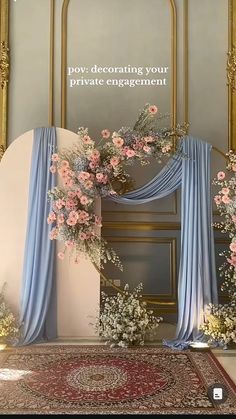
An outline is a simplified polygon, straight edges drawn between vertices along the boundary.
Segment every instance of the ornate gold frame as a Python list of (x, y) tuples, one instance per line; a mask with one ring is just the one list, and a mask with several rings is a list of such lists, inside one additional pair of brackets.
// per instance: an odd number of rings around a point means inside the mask
[(7, 101), (8, 97), (7, 97), (9, 74), (9, 54), (8, 35), (9, 7), (8, 0), (0, 0), (0, 160), (7, 147)]

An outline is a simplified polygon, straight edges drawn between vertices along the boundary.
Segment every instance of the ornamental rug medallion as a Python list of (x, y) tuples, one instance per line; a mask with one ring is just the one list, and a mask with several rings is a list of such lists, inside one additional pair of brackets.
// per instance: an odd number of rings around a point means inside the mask
[[(50, 413), (59, 414), (100, 414), (104, 413), (157, 414), (179, 413), (188, 414), (228, 414), (236, 413), (236, 399), (234, 385), (211, 353), (191, 352), (187, 350), (183, 352), (157, 347), (147, 347), (127, 349), (109, 348), (105, 346), (64, 346), (59, 345), (45, 346), (41, 345), (15, 349), (8, 349), (0, 353), (0, 414), (46, 414)], [(222, 404), (214, 403), (208, 396), (207, 389), (214, 383), (221, 384), (227, 388), (228, 399)]]

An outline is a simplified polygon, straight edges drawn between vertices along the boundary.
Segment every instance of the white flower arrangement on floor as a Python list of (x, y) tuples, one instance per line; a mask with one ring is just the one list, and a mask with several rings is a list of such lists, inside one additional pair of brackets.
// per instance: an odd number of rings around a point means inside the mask
[(5, 343), (11, 343), (19, 337), (19, 325), (17, 320), (6, 303), (5, 301), (3, 289), (0, 293), (0, 342)]
[(99, 332), (101, 337), (105, 338), (111, 346), (127, 347), (133, 345), (143, 345), (145, 338), (145, 332), (152, 329), (156, 328), (163, 319), (160, 317), (153, 316), (153, 312), (146, 309), (146, 303), (142, 301), (142, 293), (143, 287), (141, 283), (130, 293), (128, 284), (126, 284), (123, 293), (119, 292), (114, 296), (108, 296), (102, 291), (102, 304), (100, 314), (96, 320), (95, 329)]
[(205, 322), (202, 326), (202, 330), (204, 331), (205, 335), (210, 337), (209, 343), (217, 343), (227, 349), (227, 345), (232, 342), (236, 343), (236, 314), (234, 306), (226, 305), (209, 305), (208, 309), (205, 313)]

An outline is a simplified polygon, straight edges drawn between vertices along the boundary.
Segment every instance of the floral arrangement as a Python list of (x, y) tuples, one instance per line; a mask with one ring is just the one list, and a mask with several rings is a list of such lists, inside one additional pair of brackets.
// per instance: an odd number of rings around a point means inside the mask
[(228, 163), (226, 167), (228, 175), (223, 171), (218, 172), (217, 176), (212, 183), (216, 185), (220, 188), (218, 193), (214, 198), (219, 213), (224, 219), (220, 222), (214, 223), (215, 226), (220, 229), (222, 233), (227, 233), (230, 239), (229, 249), (219, 255), (224, 256), (225, 260), (219, 269), (221, 277), (225, 277), (221, 287), (222, 291), (226, 291), (230, 299), (230, 303), (223, 305), (209, 305), (205, 311), (205, 321), (201, 328), (207, 336), (210, 336), (210, 340), (226, 348), (229, 343), (236, 342), (236, 255), (236, 155), (232, 150), (227, 154), (228, 158)]
[(133, 187), (133, 181), (123, 167), (138, 161), (143, 165), (148, 164), (151, 156), (155, 158), (161, 163), (163, 156), (170, 156), (175, 150), (174, 144), (176, 140), (184, 135), (186, 127), (177, 125), (176, 129), (158, 128), (158, 121), (164, 117), (158, 114), (158, 108), (154, 105), (147, 104), (141, 112), (133, 129), (124, 127), (117, 131), (112, 133), (107, 129), (102, 130), (100, 142), (96, 146), (94, 141), (89, 135), (88, 128), (79, 128), (78, 135), (78, 143), (71, 149), (62, 150), (52, 155), (52, 165), (50, 169), (53, 174), (58, 173), (61, 183), (49, 192), (49, 196), (52, 201), (52, 209), (46, 221), (53, 226), (49, 238), (60, 240), (65, 244), (62, 251), (58, 253), (58, 258), (63, 259), (67, 248), (77, 264), (81, 256), (88, 257), (94, 263), (102, 268), (104, 263), (109, 260), (122, 270), (122, 265), (114, 250), (109, 248), (105, 240), (100, 237), (99, 229), (102, 225), (102, 218), (95, 213), (95, 200), (99, 197), (105, 197), (117, 194), (121, 194)]
[(217, 178), (212, 182), (216, 185), (220, 187), (220, 190), (214, 198), (218, 211), (223, 218), (222, 222), (213, 224), (224, 233), (227, 233), (231, 241), (229, 245), (229, 250), (222, 253), (221, 255), (225, 257), (225, 261), (220, 268), (220, 275), (225, 277), (222, 286), (222, 290), (227, 292), (232, 302), (236, 302), (236, 155), (232, 150), (228, 154), (228, 159), (227, 169), (229, 176), (228, 178), (225, 172), (221, 171), (217, 173)]
[(202, 330), (204, 331), (205, 335), (210, 337), (209, 343), (218, 344), (226, 349), (228, 344), (232, 342), (236, 343), (236, 315), (235, 306), (225, 305), (209, 305), (208, 309), (205, 313), (205, 322), (202, 326)]
[(15, 317), (7, 305), (5, 301), (3, 290), (0, 294), (0, 341), (2, 342), (11, 341), (15, 339), (19, 336), (19, 326), (17, 321)]
[(127, 347), (131, 345), (143, 345), (146, 331), (157, 327), (162, 318), (153, 317), (153, 312), (146, 309), (146, 303), (142, 301), (142, 291), (143, 287), (141, 283), (130, 293), (128, 284), (126, 284), (123, 292), (119, 292), (114, 296), (108, 296), (102, 291), (102, 305), (100, 315), (97, 319), (95, 327), (102, 337), (104, 337), (111, 346)]

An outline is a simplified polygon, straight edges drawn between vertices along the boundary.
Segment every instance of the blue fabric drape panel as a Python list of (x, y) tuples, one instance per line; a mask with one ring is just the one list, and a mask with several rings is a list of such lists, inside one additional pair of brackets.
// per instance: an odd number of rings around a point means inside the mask
[(56, 335), (55, 324), (53, 325), (52, 318), (47, 318), (48, 311), (50, 308), (52, 293), (53, 281), (53, 273), (55, 242), (54, 240), (49, 240), (49, 235), (50, 227), (47, 223), (47, 216), (51, 209), (51, 205), (47, 196), (47, 191), (55, 186), (55, 177), (50, 173), (51, 156), (56, 146), (56, 130), (53, 126), (52, 128), (38, 128), (34, 130), (34, 138), (31, 162), (31, 166), (29, 192), (28, 219), (25, 247), (22, 284), (21, 305), (21, 320), (23, 323), (23, 334), (20, 344), (28, 344), (36, 341), (40, 341)]
[(202, 317), (202, 311), (207, 304), (217, 302), (217, 293), (212, 217), (210, 181), (210, 168), (211, 146), (203, 141), (186, 136), (182, 141), (181, 150), (188, 158), (183, 158), (179, 155), (173, 157), (167, 166), (150, 182), (142, 187), (123, 196), (110, 198), (115, 202), (133, 205), (145, 203), (165, 196), (182, 186), (181, 231), (181, 247), (180, 266), (178, 284), (178, 320), (176, 341), (163, 342), (169, 346), (182, 349), (187, 346), (189, 341), (202, 338), (199, 328)]

